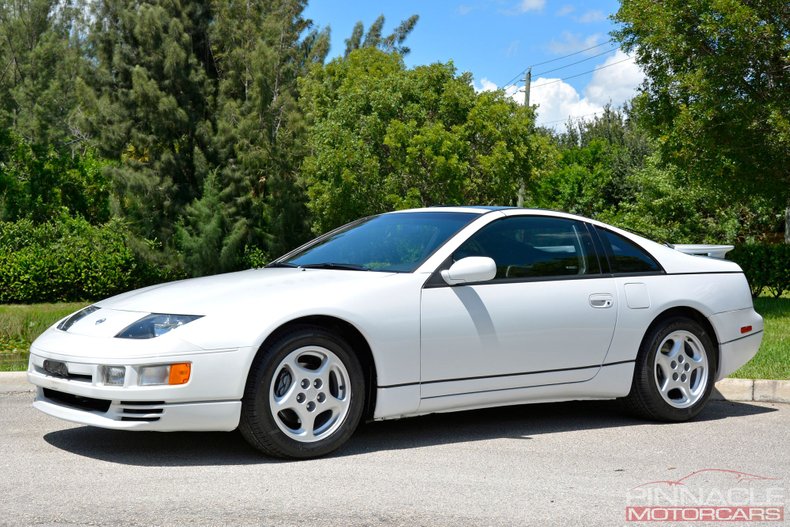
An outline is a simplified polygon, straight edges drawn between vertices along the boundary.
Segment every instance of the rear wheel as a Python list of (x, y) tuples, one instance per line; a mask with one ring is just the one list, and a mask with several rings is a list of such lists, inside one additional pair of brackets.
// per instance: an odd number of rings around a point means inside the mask
[(362, 416), (365, 390), (365, 380), (357, 357), (343, 339), (321, 328), (303, 327), (283, 336), (266, 349), (261, 351), (252, 366), (245, 391), (239, 429), (248, 442), (266, 454), (278, 457), (309, 458), (324, 455), (340, 447), (354, 432)]
[(651, 419), (667, 421), (684, 421), (692, 418), (700, 412), (709, 398), (713, 387), (717, 365), (717, 357), (710, 335), (695, 321), (682, 316), (663, 321), (652, 328), (644, 340), (637, 357), (631, 391), (625, 400), (629, 409), (640, 415)]

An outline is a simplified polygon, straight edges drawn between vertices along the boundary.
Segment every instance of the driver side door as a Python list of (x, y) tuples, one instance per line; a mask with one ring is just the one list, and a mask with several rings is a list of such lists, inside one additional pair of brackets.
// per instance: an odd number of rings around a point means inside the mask
[(469, 256), (488, 256), (496, 262), (498, 275), (491, 281), (452, 286), (431, 279), (421, 293), (421, 400), (501, 391), (503, 399), (512, 396), (506, 391), (535, 386), (586, 381), (596, 374), (609, 348), (616, 321), (617, 305), (614, 279), (603, 275), (590, 231), (582, 221), (546, 216), (509, 216), (484, 226), (453, 253), (453, 261)]

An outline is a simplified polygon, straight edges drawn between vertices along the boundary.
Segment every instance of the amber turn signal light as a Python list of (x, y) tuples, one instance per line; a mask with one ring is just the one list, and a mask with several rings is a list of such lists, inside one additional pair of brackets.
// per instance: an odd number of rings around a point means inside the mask
[(170, 371), (168, 385), (176, 385), (188, 383), (191, 373), (191, 363), (178, 363), (170, 365)]

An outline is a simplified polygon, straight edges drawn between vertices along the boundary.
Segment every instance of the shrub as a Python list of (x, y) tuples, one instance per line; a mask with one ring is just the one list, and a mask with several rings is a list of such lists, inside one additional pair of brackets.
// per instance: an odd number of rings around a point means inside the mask
[(116, 218), (103, 225), (95, 226), (83, 219), (64, 216), (50, 223), (36, 224), (27, 219), (14, 222), (0, 222), (0, 303), (25, 303), (93, 300), (113, 295), (131, 289), (173, 277), (173, 273), (148, 262), (130, 247), (127, 227)]
[(749, 282), (753, 296), (757, 296), (765, 288), (775, 297), (780, 297), (784, 291), (790, 291), (790, 244), (745, 244), (736, 247), (727, 257), (739, 264), (743, 270)]

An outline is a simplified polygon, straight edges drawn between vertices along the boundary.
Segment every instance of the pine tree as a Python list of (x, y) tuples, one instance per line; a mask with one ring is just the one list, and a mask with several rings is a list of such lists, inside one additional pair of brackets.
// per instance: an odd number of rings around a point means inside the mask
[(347, 57), (352, 51), (362, 48), (377, 48), (387, 53), (396, 52), (404, 56), (410, 53), (410, 48), (403, 45), (407, 37), (413, 30), (419, 19), (419, 15), (415, 14), (402, 21), (392, 34), (382, 38), (382, 32), (385, 21), (384, 15), (380, 15), (369, 28), (367, 33), (364, 32), (364, 25), (360, 20), (356, 23), (349, 38), (345, 40), (346, 46), (344, 56)]
[(199, 195), (210, 166), (213, 131), (212, 106), (214, 96), (210, 75), (207, 30), (210, 20), (208, 1), (152, 0), (102, 0), (94, 5), (91, 50), (97, 69), (84, 90), (84, 100), (87, 107), (87, 125), (103, 155), (120, 161), (110, 170), (115, 184), (120, 212), (129, 219), (138, 234), (148, 237), (157, 237), (170, 246), (176, 223), (187, 205)]
[(212, 52), (218, 77), (216, 148), (221, 162), (220, 181), (222, 202), (227, 220), (222, 248), (225, 269), (239, 266), (246, 246), (256, 246), (272, 257), (302, 242), (308, 234), (304, 196), (297, 183), (297, 172), (304, 154), (304, 128), (298, 105), (297, 77), (305, 73), (310, 64), (322, 62), (328, 50), (329, 31), (310, 30), (311, 22), (301, 18), (306, 2), (302, 0), (227, 2), (217, 0), (214, 4), (215, 20), (211, 34)]
[(73, 122), (73, 116), (76, 106), (75, 81), (84, 69), (82, 33), (79, 28), (81, 11), (79, 3), (71, 0), (19, 0), (12, 2), (0, 2), (0, 126), (12, 129), (26, 144), (60, 150), (78, 150), (81, 137)]

